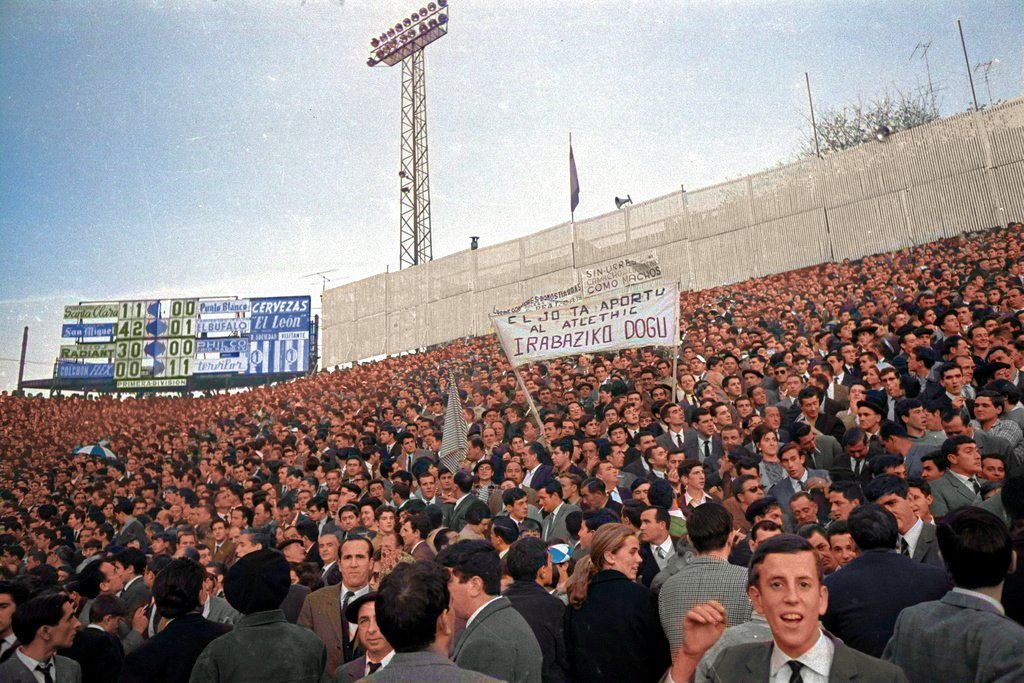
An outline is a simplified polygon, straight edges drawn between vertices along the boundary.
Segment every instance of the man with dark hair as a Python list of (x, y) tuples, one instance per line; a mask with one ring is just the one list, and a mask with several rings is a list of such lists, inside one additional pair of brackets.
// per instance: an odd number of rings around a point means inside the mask
[(396, 652), (390, 663), (372, 676), (371, 680), (377, 683), (418, 683), (422, 681), (450, 681), (454, 683), (497, 683), (497, 679), (461, 669), (447, 659), (454, 631), (454, 620), (450, 608), (451, 599), (447, 584), (446, 571), (435, 563), (418, 563), (401, 563), (382, 580), (376, 598), (376, 619), (381, 632)]
[(81, 669), (79, 664), (70, 658), (55, 654), (60, 649), (70, 647), (75, 639), (80, 623), (75, 615), (71, 598), (68, 594), (60, 592), (49, 592), (20, 603), (14, 613), (12, 621), (13, 632), (20, 643), (15, 652), (0, 667), (0, 681), (15, 683), (36, 683), (40, 679), (62, 683), (81, 683)]
[(694, 508), (688, 522), (688, 535), (696, 553), (686, 564), (663, 583), (658, 596), (660, 622), (674, 652), (683, 641), (682, 618), (694, 605), (711, 600), (718, 601), (726, 606), (729, 626), (747, 622), (751, 617), (751, 604), (746, 592), (747, 571), (728, 562), (729, 555), (738, 537), (738, 532), (733, 531), (731, 514), (718, 502), (709, 502)]
[(93, 599), (90, 609), (90, 624), (79, 631), (71, 647), (60, 650), (60, 654), (79, 662), (84, 683), (108, 681), (117, 681), (125, 658), (124, 650), (117, 634), (119, 624), (127, 614), (124, 603), (117, 596), (102, 594)]
[(518, 525), (506, 516), (492, 519), (491, 525), (489, 530), (490, 538), (490, 542), (492, 546), (498, 554), (499, 559), (503, 559), (511, 546), (519, 538), (520, 534)]
[(542, 656), (541, 649), (528, 623), (512, 606), (508, 599), (500, 595), (501, 577), (500, 560), (492, 547), (484, 541), (462, 541), (444, 548), (437, 558), (437, 562), (449, 570), (448, 587), (455, 616), (467, 620), (465, 629), (460, 633), (452, 649), (452, 658), (459, 667), (493, 676), (511, 683), (537, 683), (541, 682)]
[(917, 563), (895, 551), (899, 534), (895, 516), (878, 504), (865, 504), (852, 511), (848, 521), (851, 535), (861, 551), (860, 555), (843, 568), (824, 579), (829, 595), (828, 609), (822, 621), (825, 627), (849, 646), (876, 657), (880, 656), (890, 636), (897, 617), (903, 608), (923, 602), (940, 598), (949, 588), (944, 571), (938, 567)]
[(376, 593), (370, 592), (351, 602), (346, 609), (346, 619), (351, 623), (357, 623), (357, 633), (364, 655), (341, 666), (335, 673), (335, 683), (350, 683), (364, 678), (389, 665), (394, 656), (394, 650), (383, 636), (376, 619)]
[(409, 553), (418, 561), (429, 561), (434, 559), (435, 554), (432, 548), (427, 544), (426, 540), (433, 528), (429, 516), (425, 513), (417, 513), (402, 524), (400, 531), (405, 549)]
[(899, 456), (903, 459), (908, 477), (919, 477), (921, 473), (921, 461), (924, 456), (934, 450), (934, 446), (921, 443), (914, 443), (910, 438), (905, 428), (896, 422), (886, 420), (881, 423), (880, 432), (881, 442), (888, 453)]
[(882, 506), (892, 514), (897, 523), (899, 533), (898, 548), (899, 552), (917, 562), (933, 565), (940, 568), (944, 567), (937, 545), (934, 526), (923, 522), (913, 508), (909, 499), (909, 488), (906, 481), (894, 475), (882, 475), (865, 484), (864, 493), (868, 501)]
[(193, 668), (190, 683), (226, 683), (240, 681), (251, 683), (321, 683), (327, 664), (327, 653), (324, 643), (309, 630), (287, 622), (280, 606), (288, 594), (291, 583), (289, 564), (277, 550), (260, 550), (243, 557), (231, 567), (224, 581), (224, 592), (229, 603), (243, 615), (234, 626), (233, 630), (210, 643), (202, 653)]
[(852, 510), (863, 502), (863, 496), (859, 485), (851, 482), (835, 482), (828, 493), (829, 515), (830, 520), (846, 520)]
[(446, 526), (460, 533), (466, 525), (466, 514), (473, 503), (478, 501), (477, 497), (473, 495), (474, 479), (473, 475), (464, 471), (454, 473), (453, 482), (457, 496), (455, 503), (446, 503), (445, 508), (447, 520)]
[(149, 602), (150, 596), (150, 591), (145, 584), (142, 576), (146, 567), (146, 555), (141, 551), (135, 548), (126, 548), (113, 556), (113, 564), (115, 569), (119, 574), (123, 586), (118, 595), (123, 602), (128, 614), (132, 614), (135, 610)]
[(149, 542), (142, 524), (132, 514), (134, 506), (131, 501), (122, 501), (115, 506), (114, 515), (118, 526), (116, 534), (112, 540), (115, 545), (127, 547), (134, 542), (137, 548), (144, 552), (148, 550)]
[(546, 542), (556, 539), (566, 542), (571, 539), (565, 524), (566, 517), (573, 512), (581, 510), (578, 506), (573, 505), (563, 502), (561, 484), (556, 480), (547, 482), (538, 492), (538, 501), (544, 514), (544, 518), (541, 524), (542, 534), (542, 540)]
[[(820, 629), (819, 617), (827, 611), (828, 593), (822, 582), (822, 568), (813, 547), (807, 540), (795, 535), (780, 535), (759, 545), (752, 558), (748, 578), (748, 594), (756, 610), (765, 615), (772, 632), (772, 641), (748, 643), (726, 648), (711, 667), (713, 679), (723, 681), (772, 680), (801, 681), (810, 679), (839, 681), (862, 680), (874, 683), (904, 683), (905, 677), (898, 668), (863, 654), (828, 636)], [(715, 642), (726, 627), (726, 608), (715, 600), (695, 606), (684, 618), (685, 643), (673, 656), (672, 681), (689, 681), (702, 656)]]
[(357, 625), (350, 622), (345, 618), (345, 610), (352, 601), (370, 592), (371, 588), (369, 583), (373, 562), (374, 549), (371, 540), (362, 536), (354, 536), (345, 540), (341, 546), (339, 563), (342, 579), (340, 583), (314, 591), (305, 598), (297, 623), (312, 630), (327, 647), (327, 671), (334, 672), (342, 663), (351, 661), (359, 656), (355, 635)]
[(934, 500), (931, 509), (933, 515), (938, 519), (949, 513), (967, 505), (979, 505), (982, 501), (980, 484), (976, 478), (981, 471), (981, 460), (978, 447), (974, 440), (964, 434), (947, 438), (942, 447), (941, 452), (948, 464), (948, 468), (941, 478), (934, 480), (930, 483)]
[(19, 644), (12, 627), (12, 619), (18, 604), (25, 602), (28, 598), (28, 591), (19, 583), (4, 580), (0, 582), (0, 663), (4, 662), (13, 654)]
[(901, 666), (911, 682), (954, 681), (1024, 681), (1024, 628), (1006, 617), (1000, 602), (1004, 580), (1013, 563), (1013, 549), (1010, 535), (1004, 523), (992, 513), (973, 507), (965, 507), (947, 515), (938, 529), (938, 542), (955, 587), (939, 600), (908, 608), (899, 615), (892, 638), (885, 649), (884, 658)]
[(667, 509), (654, 505), (643, 507), (640, 516), (640, 536), (641, 544), (639, 553), (641, 557), (641, 563), (637, 576), (644, 585), (650, 587), (654, 579), (676, 556), (675, 546), (669, 532), (671, 518)]
[(503, 594), (530, 626), (541, 650), (543, 658), (542, 679), (545, 683), (564, 683), (567, 679), (568, 664), (563, 633), (563, 620), (565, 605), (559, 599), (548, 593), (543, 586), (551, 581), (552, 565), (551, 556), (542, 542), (533, 538), (521, 538), (513, 544), (505, 558), (508, 573), (514, 581), (505, 590)]
[(157, 613), (169, 623), (145, 643), (126, 656), (119, 683), (187, 683), (196, 660), (210, 642), (231, 630), (231, 625), (210, 622), (197, 612), (206, 571), (193, 559), (173, 559), (154, 579), (152, 590)]

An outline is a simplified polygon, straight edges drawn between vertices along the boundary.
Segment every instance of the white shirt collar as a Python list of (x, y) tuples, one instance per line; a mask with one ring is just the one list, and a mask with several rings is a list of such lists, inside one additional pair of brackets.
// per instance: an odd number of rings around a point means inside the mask
[(34, 680), (36, 677), (36, 668), (38, 664), (48, 664), (52, 666), (51, 675), (56, 678), (55, 660), (52, 656), (49, 660), (44, 661), (36, 660), (24, 654), (23, 650), (19, 647), (15, 652), (15, 654), (32, 674)]
[[(395, 653), (393, 649), (381, 660), (379, 668), (386, 668), (391, 661)], [(365, 661), (364, 676), (370, 676), (369, 666), (371, 662), (367, 655)]]
[(924, 525), (923, 521), (918, 517), (916, 523), (902, 536), (906, 541), (909, 548), (910, 555), (913, 556)]
[(702, 497), (699, 499), (694, 498), (689, 495), (689, 493), (684, 490), (684, 505), (691, 505), (694, 507), (701, 505), (710, 500), (706, 492), (702, 493)]
[(650, 544), (652, 551), (656, 551), (659, 547), (664, 551), (666, 558), (674, 554), (674, 546), (670, 535), (660, 544)]
[(339, 601), (343, 603), (347, 592), (354, 592), (349, 601), (350, 602), (370, 592), (370, 586), (368, 585), (354, 591), (340, 583), (340, 596)]
[(946, 470), (953, 476), (966, 486), (973, 491), (972, 478), (962, 474), (956, 472), (951, 469)]
[(770, 675), (769, 680), (774, 680), (778, 671), (784, 667), (790, 668), (786, 664), (793, 659), (803, 664), (806, 668), (811, 670), (828, 680), (834, 654), (835, 647), (831, 640), (821, 632), (819, 638), (809, 650), (798, 657), (792, 658), (787, 655), (777, 646), (773, 646), (770, 662)]
[(475, 618), (489, 605), (502, 597), (503, 596), (499, 595), (493, 597), (477, 609), (473, 613), (469, 618), (466, 623), (466, 628), (468, 628)]
[(998, 613), (1005, 616), (1005, 610), (1001, 603), (989, 596), (985, 594), (975, 591), (959, 587), (953, 587), (952, 591), (982, 600), (990, 604), (997, 609)]

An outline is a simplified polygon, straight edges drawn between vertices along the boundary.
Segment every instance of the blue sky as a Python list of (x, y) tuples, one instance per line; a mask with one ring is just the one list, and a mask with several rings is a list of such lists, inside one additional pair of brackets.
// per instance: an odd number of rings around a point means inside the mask
[[(398, 267), (399, 68), (366, 67), (369, 38), (420, 6), (415, 2), (351, 0), (4, 0), (0, 5), (0, 287), (0, 389), (14, 387), (23, 326), (30, 326), (27, 378), (47, 377), (58, 349), (62, 305), (87, 300), (182, 296), (318, 294), (322, 284), (307, 273), (336, 268), (331, 286)], [(617, 194), (639, 201), (757, 171), (793, 157), (807, 128), (803, 73), (809, 70), (818, 110), (923, 84), (924, 63), (909, 58), (917, 43), (932, 40), (929, 56), (943, 114), (963, 111), (971, 101), (955, 20), (962, 18), (972, 64), (998, 58), (988, 76), (994, 100), (1016, 97), (1024, 86), (1023, 17), (1019, 2), (567, 2), (495, 2), (452, 0), (450, 33), (426, 50), (434, 256), (465, 249), (472, 233), (488, 246), (568, 220), (567, 139), (571, 130), (582, 190), (577, 220), (608, 212)], [(983, 82), (977, 81), (979, 101), (989, 99)]]

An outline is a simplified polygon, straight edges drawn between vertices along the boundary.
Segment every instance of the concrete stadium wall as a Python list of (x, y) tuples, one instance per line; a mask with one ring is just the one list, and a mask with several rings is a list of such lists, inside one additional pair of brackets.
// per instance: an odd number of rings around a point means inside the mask
[(618, 257), (656, 251), (665, 275), (678, 281), (683, 290), (702, 289), (817, 264), (903, 248), (1024, 219), (1024, 97), (987, 110), (961, 114), (890, 136), (884, 143), (871, 143), (821, 159), (805, 160), (709, 188), (672, 194), (574, 224), (562, 224), (517, 240), (447, 256), (413, 268), (372, 277), (325, 291), (322, 312), (322, 353), (324, 367), (386, 354), (396, 354), (459, 338), (492, 332), (488, 316), (493, 309), (514, 306), (532, 296), (572, 286), (576, 269)]

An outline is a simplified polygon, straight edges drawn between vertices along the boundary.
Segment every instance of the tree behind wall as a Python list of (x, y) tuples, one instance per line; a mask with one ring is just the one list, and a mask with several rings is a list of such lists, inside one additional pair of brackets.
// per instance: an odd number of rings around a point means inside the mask
[[(894, 133), (937, 120), (939, 115), (931, 97), (926, 91), (913, 94), (897, 91), (896, 96), (887, 92), (882, 97), (866, 102), (862, 101), (837, 108), (831, 108), (816, 114), (818, 133), (822, 156), (854, 147), (875, 139), (876, 132), (884, 126)], [(800, 147), (799, 158), (816, 156), (814, 135), (808, 120), (806, 136)]]

